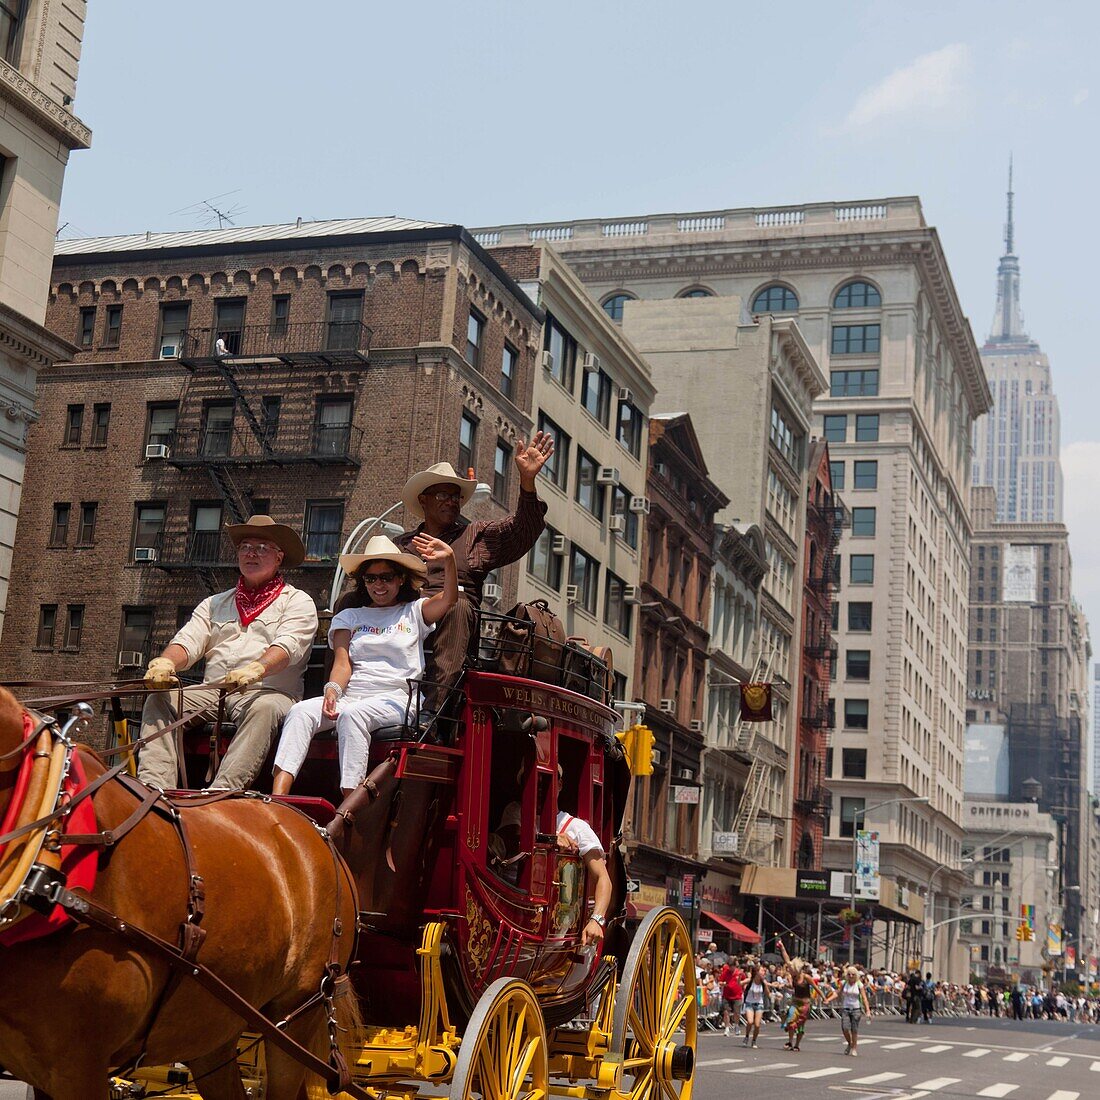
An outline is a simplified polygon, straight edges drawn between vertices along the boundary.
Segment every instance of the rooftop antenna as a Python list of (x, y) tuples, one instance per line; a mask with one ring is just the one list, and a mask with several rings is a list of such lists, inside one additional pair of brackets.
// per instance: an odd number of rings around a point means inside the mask
[(67, 221), (58, 228), (55, 234), (55, 238), (59, 238), (62, 232), (69, 226), (70, 222)]
[(224, 228), (225, 224), (236, 225), (236, 220), (244, 211), (244, 207), (238, 204), (230, 206), (221, 201), (229, 196), (240, 193), (240, 189), (235, 190), (201, 200), (187, 207), (171, 212), (169, 216), (183, 215), (201, 218), (204, 225), (212, 226), (216, 220), (218, 229)]

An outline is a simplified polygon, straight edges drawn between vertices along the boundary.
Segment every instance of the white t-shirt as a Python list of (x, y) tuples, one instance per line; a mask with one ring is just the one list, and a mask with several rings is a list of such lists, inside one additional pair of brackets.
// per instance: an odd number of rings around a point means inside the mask
[(349, 608), (334, 616), (330, 625), (329, 644), (332, 649), (334, 631), (350, 629), (349, 655), (352, 666), (352, 673), (345, 694), (352, 697), (380, 694), (407, 694), (407, 679), (422, 677), (424, 672), (424, 638), (435, 629), (434, 624), (426, 624), (423, 615), (424, 598), (383, 608), (375, 607)]
[(558, 811), (556, 821), (556, 830), (559, 835), (563, 833), (577, 845), (580, 856), (584, 858), (589, 852), (596, 851), (602, 858), (605, 854), (602, 845), (597, 835), (588, 823), (562, 811)]

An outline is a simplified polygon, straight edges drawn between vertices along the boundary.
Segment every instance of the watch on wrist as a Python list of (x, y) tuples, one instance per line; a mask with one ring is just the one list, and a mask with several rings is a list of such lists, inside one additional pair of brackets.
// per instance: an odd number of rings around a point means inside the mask
[(589, 919), (595, 922), (602, 928), (606, 927), (606, 918), (598, 914), (592, 913)]

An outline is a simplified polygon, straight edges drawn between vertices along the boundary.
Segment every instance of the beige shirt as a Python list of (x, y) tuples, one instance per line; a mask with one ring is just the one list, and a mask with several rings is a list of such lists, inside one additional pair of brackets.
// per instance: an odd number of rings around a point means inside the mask
[(276, 599), (245, 628), (241, 625), (235, 602), (235, 588), (202, 600), (189, 620), (171, 641), (187, 650), (189, 667), (202, 657), (206, 659), (205, 679), (220, 682), (228, 671), (257, 660), (273, 645), (286, 650), (290, 664), (280, 672), (267, 676), (260, 686), (281, 692), (300, 700), (303, 690), (303, 676), (318, 627), (318, 617), (315, 603), (308, 594), (287, 584)]

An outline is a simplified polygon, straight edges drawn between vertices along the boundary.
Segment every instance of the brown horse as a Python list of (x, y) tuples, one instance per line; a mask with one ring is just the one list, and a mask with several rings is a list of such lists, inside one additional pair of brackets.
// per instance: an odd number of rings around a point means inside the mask
[[(174, 976), (167, 962), (100, 928), (75, 923), (41, 938), (0, 948), (0, 1065), (34, 1086), (36, 1100), (108, 1100), (110, 1071), (142, 1057), (142, 1065), (187, 1064), (206, 1100), (244, 1100), (245, 1093), (234, 1056), (243, 1020), (189, 978)], [(339, 917), (344, 931), (337, 941), (340, 965), (346, 966), (353, 949), (357, 902), (347, 871), (312, 824), (290, 807), (251, 798), (235, 798), (182, 810), (197, 872), (205, 879), (204, 941), (196, 958), (264, 1014), (278, 1021), (316, 994), (330, 957), (334, 919)], [(134, 925), (175, 944), (188, 906), (187, 866), (177, 831), (165, 816), (152, 812), (101, 859), (92, 899)], [(267, 1043), (268, 1100), (300, 1100), (308, 1074), (292, 1057)], [(117, 827), (137, 806), (136, 796), (113, 780), (93, 794), (98, 829)], [(288, 1035), (325, 1058), (329, 1048), (325, 1006), (319, 1002), (286, 1027)], [(17, 747), (23, 736), (21, 707), (8, 692), (0, 688), (0, 757)], [(19, 760), (0, 761), (0, 819), (10, 800)], [(89, 782), (105, 771), (102, 761), (87, 749), (78, 749)], [(338, 999), (352, 1009), (353, 996)]]

